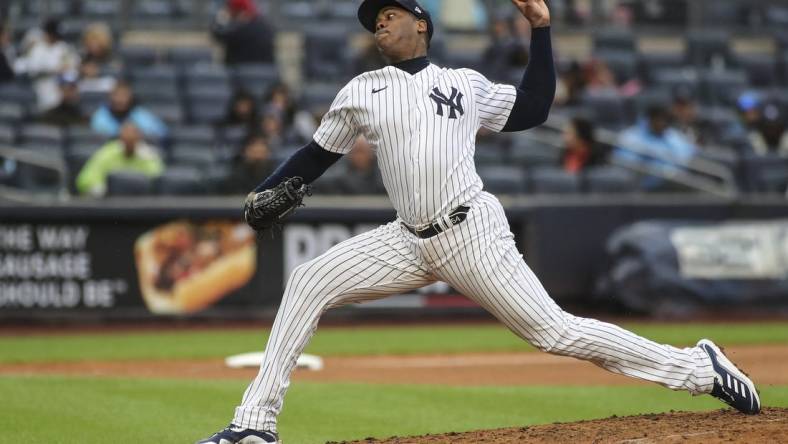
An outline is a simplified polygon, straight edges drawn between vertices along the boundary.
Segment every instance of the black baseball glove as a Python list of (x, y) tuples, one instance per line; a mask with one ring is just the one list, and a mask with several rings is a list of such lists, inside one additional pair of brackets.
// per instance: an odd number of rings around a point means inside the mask
[(244, 219), (250, 227), (259, 233), (270, 229), (274, 226), (279, 224), (298, 207), (303, 205), (302, 201), (304, 196), (310, 193), (310, 187), (303, 183), (302, 177), (294, 177), (286, 179), (273, 188), (259, 192), (253, 192), (248, 195), (244, 204)]

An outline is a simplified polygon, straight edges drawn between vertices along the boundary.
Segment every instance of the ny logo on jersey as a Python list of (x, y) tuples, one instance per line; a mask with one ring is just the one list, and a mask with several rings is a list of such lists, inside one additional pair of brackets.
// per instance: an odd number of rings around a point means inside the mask
[(456, 112), (459, 112), (461, 116), (464, 115), (464, 111), (462, 103), (463, 94), (454, 87), (451, 87), (451, 94), (448, 99), (438, 88), (434, 88), (432, 93), (430, 94), (430, 98), (437, 104), (437, 116), (444, 116), (443, 108), (445, 106), (449, 107), (449, 119), (457, 119)]

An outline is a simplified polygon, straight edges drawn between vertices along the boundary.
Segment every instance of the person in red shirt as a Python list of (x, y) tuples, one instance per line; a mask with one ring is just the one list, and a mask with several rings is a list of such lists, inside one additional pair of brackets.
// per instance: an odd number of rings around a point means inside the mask
[(572, 118), (564, 130), (563, 137), (565, 148), (561, 160), (561, 164), (564, 170), (573, 173), (577, 173), (587, 167), (606, 163), (607, 157), (607, 153), (599, 147), (595, 140), (593, 124), (590, 121), (580, 117)]

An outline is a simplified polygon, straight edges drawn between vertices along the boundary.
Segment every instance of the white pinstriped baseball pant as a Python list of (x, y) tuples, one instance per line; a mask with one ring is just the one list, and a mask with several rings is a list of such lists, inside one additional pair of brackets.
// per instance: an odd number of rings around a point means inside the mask
[(465, 221), (432, 238), (418, 239), (396, 221), (338, 244), (319, 257), (296, 268), (290, 277), (266, 347), (259, 374), (246, 390), (242, 403), (235, 411), (234, 424), (247, 428), (276, 431), (276, 422), (296, 361), (316, 329), (320, 317), (325, 310), (345, 304), (377, 299), (415, 289), (440, 280), (446, 282), (490, 312), (516, 334), (542, 351), (590, 361), (612, 372), (655, 382), (674, 390), (683, 389), (695, 394), (710, 392), (713, 384), (713, 372), (709, 357), (697, 347), (681, 349), (653, 342), (613, 325), (595, 320), (576, 317), (563, 311), (550, 297), (517, 250), (503, 210), (497, 199), (489, 193), (483, 192), (469, 204), (471, 208)]

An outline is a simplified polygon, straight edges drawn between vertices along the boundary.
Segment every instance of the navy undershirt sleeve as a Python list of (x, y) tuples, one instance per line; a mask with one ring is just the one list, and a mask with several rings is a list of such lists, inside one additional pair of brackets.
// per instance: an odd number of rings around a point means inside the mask
[(254, 191), (258, 192), (275, 187), (286, 178), (297, 176), (302, 177), (305, 183), (309, 184), (319, 177), (332, 165), (343, 156), (342, 154), (334, 153), (326, 150), (319, 145), (313, 140), (307, 145), (297, 151), (275, 170), (266, 180), (256, 187)]
[(538, 126), (546, 121), (554, 98), (556, 87), (556, 77), (551, 44), (550, 27), (533, 28), (530, 46), (529, 64), (526, 68), (521, 84), (517, 87), (517, 96), (509, 117), (502, 131), (507, 132), (521, 131)]

